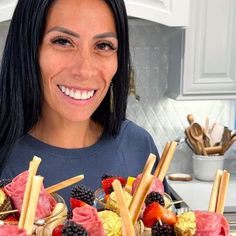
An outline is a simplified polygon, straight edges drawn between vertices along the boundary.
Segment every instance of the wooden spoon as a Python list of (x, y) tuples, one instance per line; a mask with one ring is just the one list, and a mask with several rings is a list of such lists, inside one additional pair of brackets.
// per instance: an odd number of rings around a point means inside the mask
[(225, 153), (232, 145), (236, 140), (236, 136), (232, 137), (230, 141), (228, 143), (223, 149), (223, 153)]
[(224, 127), (224, 130), (221, 141), (221, 144), (224, 150), (226, 148), (231, 140), (232, 136), (231, 138), (231, 130), (228, 129), (228, 127)]
[(195, 153), (199, 155), (201, 154), (201, 147), (200, 147), (198, 142), (191, 136), (190, 132), (191, 126), (194, 122), (194, 116), (192, 114), (188, 114), (187, 117), (188, 122), (190, 126), (185, 129), (185, 133), (187, 138), (189, 141), (189, 142), (192, 146), (192, 148), (194, 152)]
[(190, 132), (191, 126), (187, 128), (186, 127), (185, 132), (186, 138), (189, 144), (191, 144), (191, 148), (195, 154), (201, 155), (202, 151), (201, 153), (201, 149), (198, 144), (200, 144), (191, 136)]
[(187, 117), (187, 119), (190, 125), (192, 125), (194, 122), (194, 116), (192, 114), (188, 114)]
[(190, 134), (191, 134), (193, 138), (199, 142), (201, 146), (203, 154), (207, 156), (207, 153), (204, 146), (203, 141), (203, 130), (201, 126), (197, 123), (193, 123), (191, 126), (190, 130)]

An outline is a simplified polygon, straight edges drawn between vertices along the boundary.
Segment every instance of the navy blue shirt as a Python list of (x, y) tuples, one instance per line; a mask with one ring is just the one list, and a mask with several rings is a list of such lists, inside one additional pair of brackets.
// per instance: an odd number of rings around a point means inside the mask
[[(151, 136), (147, 131), (128, 120), (123, 122), (119, 135), (115, 139), (105, 134), (93, 145), (89, 147), (77, 149), (67, 149), (51, 146), (36, 139), (28, 134), (23, 137), (12, 151), (11, 154), (6, 161), (1, 174), (1, 178), (12, 178), (29, 168), (29, 163), (32, 159), (34, 155), (41, 157), (42, 161), (36, 174), (44, 176), (44, 186), (47, 187), (74, 176), (84, 174), (84, 179), (79, 184), (88, 187), (93, 190), (98, 189), (101, 185), (101, 176), (106, 173), (113, 175), (117, 175), (125, 177), (132, 176), (136, 176), (142, 171), (148, 156), (151, 152), (159, 157), (157, 149)], [(58, 192), (68, 203), (72, 186), (69, 187)]]

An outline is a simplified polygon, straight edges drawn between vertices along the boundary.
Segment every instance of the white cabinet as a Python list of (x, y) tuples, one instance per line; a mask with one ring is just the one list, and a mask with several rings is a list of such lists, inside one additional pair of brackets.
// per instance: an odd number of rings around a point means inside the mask
[[(136, 17), (156, 22), (170, 26), (187, 26), (189, 22), (189, 0), (124, 0), (127, 8), (127, 12), (129, 16)], [(0, 22), (3, 21), (8, 20), (11, 18), (14, 8), (16, 4), (17, 0), (0, 0)]]
[(0, 0), (0, 22), (8, 20), (11, 18), (16, 4), (17, 0)]
[(187, 26), (189, 23), (189, 1), (191, 0), (125, 0), (128, 15), (134, 17), (136, 17), (156, 22), (169, 26)]
[[(190, 22), (189, 26), (182, 35), (183, 36), (182, 40), (184, 43), (182, 48), (181, 57), (180, 71), (175, 70), (180, 77), (179, 83), (170, 78), (169, 82), (170, 90), (172, 97), (178, 94), (177, 99), (179, 100), (206, 99), (236, 99), (236, 0), (190, 0)], [(169, 75), (175, 77), (173, 71), (172, 71)]]

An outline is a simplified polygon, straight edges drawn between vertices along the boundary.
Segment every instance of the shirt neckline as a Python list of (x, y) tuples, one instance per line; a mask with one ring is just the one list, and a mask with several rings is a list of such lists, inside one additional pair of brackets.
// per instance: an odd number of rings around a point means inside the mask
[(66, 155), (72, 157), (78, 157), (78, 155), (88, 156), (96, 153), (102, 149), (106, 146), (107, 141), (109, 138), (107, 134), (103, 133), (96, 143), (88, 147), (80, 148), (64, 148), (51, 145), (44, 142), (34, 137), (28, 133), (24, 136), (25, 141), (34, 149), (36, 150), (40, 150), (40, 152), (43, 152), (48, 153), (54, 155), (60, 155), (64, 156)]

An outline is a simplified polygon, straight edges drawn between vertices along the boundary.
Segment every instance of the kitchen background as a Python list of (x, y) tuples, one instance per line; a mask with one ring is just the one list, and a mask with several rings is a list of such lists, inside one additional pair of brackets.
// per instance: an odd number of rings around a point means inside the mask
[[(168, 97), (168, 80), (170, 63), (178, 65), (179, 61), (172, 58), (177, 58), (172, 52), (171, 47), (173, 40), (177, 46), (181, 47), (183, 39), (179, 36), (183, 34), (184, 28), (172, 27), (165, 26), (158, 23), (135, 18), (129, 18), (130, 32), (130, 37), (132, 61), (134, 70), (133, 93), (130, 93), (127, 114), (128, 118), (132, 120), (149, 131), (153, 137), (156, 144), (161, 153), (167, 141), (185, 137), (184, 130), (188, 123), (186, 118), (187, 114), (192, 113), (198, 122), (203, 124), (205, 118), (209, 117), (211, 121), (215, 121), (229, 127), (230, 129), (234, 129), (234, 125), (235, 109), (233, 101), (226, 100), (178, 101)], [(9, 25), (9, 21), (0, 22), (0, 55), (1, 55)], [(174, 160), (172, 166), (179, 166), (177, 159), (175, 163)], [(187, 164), (191, 167), (191, 162)]]

